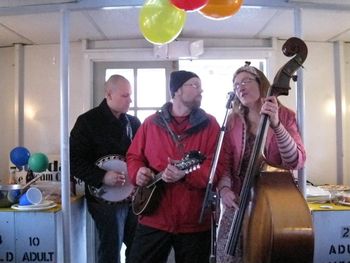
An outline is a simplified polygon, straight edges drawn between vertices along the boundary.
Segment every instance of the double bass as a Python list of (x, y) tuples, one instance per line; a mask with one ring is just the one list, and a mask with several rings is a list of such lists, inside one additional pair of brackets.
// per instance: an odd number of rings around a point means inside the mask
[[(313, 261), (314, 241), (311, 214), (306, 202), (296, 185), (292, 174), (288, 171), (262, 172), (264, 144), (269, 124), (268, 116), (263, 114), (260, 120), (258, 130), (240, 194), (239, 207), (235, 212), (226, 247), (226, 254), (234, 255), (241, 232), (243, 232), (243, 263), (308, 263)], [(294, 73), (301, 67), (307, 56), (307, 46), (300, 38), (292, 37), (287, 40), (282, 47), (283, 53), (289, 57), (294, 56), (277, 73), (268, 91), (267, 96), (288, 95), (290, 79), (294, 78)]]

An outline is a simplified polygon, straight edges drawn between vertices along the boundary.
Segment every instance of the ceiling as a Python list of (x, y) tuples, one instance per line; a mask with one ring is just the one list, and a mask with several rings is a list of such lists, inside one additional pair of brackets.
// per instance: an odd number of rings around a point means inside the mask
[[(139, 14), (144, 2), (139, 0), (42, 0), (0, 0), (0, 47), (11, 46), (15, 43), (32, 44), (55, 44), (60, 42), (60, 32), (61, 10), (69, 10), (70, 32), (70, 41), (78, 41), (82, 39), (99, 40), (144, 39), (138, 25)], [(197, 12), (187, 12), (186, 22), (179, 37), (186, 38), (268, 38), (273, 37), (285, 39), (298, 33), (307, 41), (350, 41), (350, 0), (245, 0), (241, 10), (228, 19), (220, 20), (209, 19)], [(301, 30), (295, 30), (295, 20), (297, 25), (301, 25)], [(116, 7), (107, 11), (101, 7)]]

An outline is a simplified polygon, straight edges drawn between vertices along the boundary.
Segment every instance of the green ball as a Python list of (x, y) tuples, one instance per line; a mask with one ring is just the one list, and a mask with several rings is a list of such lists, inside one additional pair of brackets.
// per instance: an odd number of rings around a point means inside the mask
[(34, 172), (42, 172), (46, 170), (47, 170), (49, 161), (48, 162), (48, 158), (45, 154), (41, 153), (35, 153), (31, 155), (28, 161), (28, 168)]

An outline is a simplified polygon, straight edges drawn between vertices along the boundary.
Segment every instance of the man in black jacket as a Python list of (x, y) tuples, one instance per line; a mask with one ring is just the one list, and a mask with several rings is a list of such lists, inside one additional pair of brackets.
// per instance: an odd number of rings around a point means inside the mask
[(126, 254), (126, 259), (128, 259), (128, 253), (132, 240), (137, 220), (130, 208), (130, 199), (127, 198), (117, 202), (107, 202), (96, 194), (92, 189), (98, 190), (102, 186), (112, 187), (117, 186), (113, 189), (122, 189), (126, 179), (125, 171), (107, 171), (100, 166), (95, 162), (106, 156), (112, 155), (120, 157), (124, 157), (133, 137), (140, 125), (139, 119), (133, 116), (126, 114), (129, 108), (131, 101), (131, 87), (129, 81), (121, 75), (112, 75), (105, 84), (105, 97), (100, 105), (79, 116), (70, 134), (70, 159), (71, 175), (85, 182), (85, 193), (89, 212), (94, 220), (98, 233), (99, 240), (98, 257), (98, 263), (120, 263), (120, 251), (123, 241), (127, 247)]

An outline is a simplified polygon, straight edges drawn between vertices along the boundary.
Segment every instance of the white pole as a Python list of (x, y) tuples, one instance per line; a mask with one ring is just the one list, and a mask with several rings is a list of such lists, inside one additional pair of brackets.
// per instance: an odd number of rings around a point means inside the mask
[(334, 77), (335, 105), (335, 110), (336, 114), (335, 118), (336, 124), (336, 142), (337, 162), (336, 160), (337, 166), (337, 184), (344, 184), (344, 153), (343, 142), (344, 138), (343, 133), (343, 125), (344, 127), (343, 118), (343, 114), (342, 109), (344, 105), (343, 96), (342, 92), (344, 85), (344, 80), (342, 76), (344, 76), (343, 72), (345, 72), (344, 65), (345, 65), (344, 58), (346, 57), (344, 54), (344, 45), (342, 41), (338, 41), (333, 44), (334, 46), (334, 73), (335, 79)]
[[(296, 94), (297, 114), (297, 118), (299, 130), (301, 134), (301, 137), (304, 138), (304, 112), (305, 106), (304, 95), (304, 91), (303, 80), (304, 82), (303, 73), (303, 69), (299, 69), (297, 72), (297, 87)], [(299, 8), (294, 8), (294, 26), (295, 36), (301, 38), (302, 40), (302, 18), (301, 9)], [(301, 168), (303, 169), (298, 170), (298, 183), (299, 189), (305, 198), (306, 196), (306, 183), (305, 168)]]
[(24, 65), (24, 49), (23, 44), (15, 44), (14, 46), (15, 50), (14, 71), (15, 76), (14, 80), (15, 86), (14, 84), (15, 96), (15, 110), (14, 108), (15, 116), (15, 138), (14, 145), (20, 146), (24, 146)]
[(67, 263), (73, 262), (71, 260), (71, 218), (70, 189), (69, 144), (68, 117), (69, 109), (69, 42), (69, 13), (64, 7), (61, 11), (60, 46), (60, 135), (61, 141), (60, 145), (61, 167), (61, 189), (62, 203), (63, 237), (63, 254), (64, 262)]

